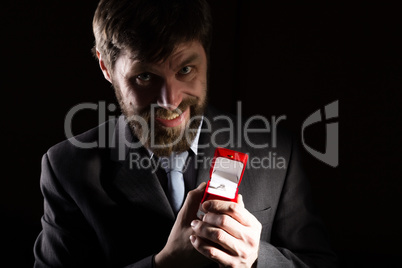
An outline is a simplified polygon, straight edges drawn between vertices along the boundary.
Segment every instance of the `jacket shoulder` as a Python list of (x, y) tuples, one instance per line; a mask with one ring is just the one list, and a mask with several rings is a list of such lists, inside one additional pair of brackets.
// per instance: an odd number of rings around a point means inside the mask
[(114, 119), (103, 123), (95, 127), (75, 136), (73, 136), (54, 145), (48, 149), (47, 154), (53, 158), (59, 156), (64, 158), (68, 157), (72, 157), (76, 154), (86, 153), (90, 153), (98, 150), (106, 146), (106, 142), (109, 138), (108, 133), (109, 126), (114, 123)]
[(107, 159), (110, 152), (107, 142), (110, 138), (106, 136), (110, 125), (114, 123), (112, 121), (108, 121), (85, 132), (60, 142), (49, 148), (49, 149), (43, 158), (43, 164), (47, 162), (53, 171), (55, 176), (61, 181), (71, 181), (80, 178), (87, 177), (81, 175), (85, 174), (93, 173), (97, 170), (100, 170), (105, 159)]
[(251, 152), (264, 154), (268, 151), (278, 151), (284, 155), (288, 155), (298, 137), (292, 131), (285, 127), (283, 121), (287, 119), (281, 116), (277, 117), (273, 116), (269, 118), (265, 116), (257, 114), (253, 115), (234, 114), (221, 111), (213, 107), (209, 106), (206, 112), (206, 119), (210, 121), (212, 136), (221, 144), (226, 144), (230, 147), (236, 148)]

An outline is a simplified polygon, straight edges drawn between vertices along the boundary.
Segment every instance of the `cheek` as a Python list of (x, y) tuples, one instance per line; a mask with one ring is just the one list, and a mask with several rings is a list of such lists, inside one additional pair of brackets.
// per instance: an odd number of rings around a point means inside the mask
[(204, 99), (206, 95), (206, 91), (207, 85), (206, 79), (201, 79), (203, 80), (198, 80), (192, 85), (191, 86), (193, 89), (193, 95), (202, 100)]
[(130, 86), (125, 86), (123, 90), (122, 89), (122, 94), (123, 102), (126, 107), (131, 107), (128, 109), (138, 111), (143, 109), (147, 107), (153, 102), (154, 98), (150, 92), (146, 90), (140, 89)]
[(119, 88), (121, 89), (121, 93), (122, 101), (126, 107), (131, 106), (136, 104), (136, 99), (137, 99), (136, 95), (133, 90), (132, 90), (129, 88), (124, 86), (124, 87)]
[(206, 95), (207, 87), (207, 75), (206, 68), (202, 70), (201, 71), (201, 75), (199, 81), (198, 79), (199, 84), (198, 87), (198, 91), (201, 97)]
[(205, 95), (207, 81), (205, 72), (201, 72), (197, 74), (194, 78), (189, 80), (190, 81), (184, 82), (183, 88), (185, 88), (185, 92), (196, 97), (201, 98)]

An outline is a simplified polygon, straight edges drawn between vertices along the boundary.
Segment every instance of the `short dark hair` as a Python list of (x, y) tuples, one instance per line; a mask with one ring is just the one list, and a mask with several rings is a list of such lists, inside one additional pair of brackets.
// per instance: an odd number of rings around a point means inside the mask
[(122, 49), (127, 49), (137, 53), (141, 60), (149, 62), (157, 62), (165, 60), (173, 51), (179, 43), (191, 41), (199, 41), (202, 45), (208, 57), (210, 48), (212, 36), (212, 21), (210, 9), (206, 0), (100, 0), (93, 19), (93, 30), (95, 38), (95, 45), (93, 49), (94, 54), (96, 55), (96, 48), (102, 54), (106, 65), (112, 69)]

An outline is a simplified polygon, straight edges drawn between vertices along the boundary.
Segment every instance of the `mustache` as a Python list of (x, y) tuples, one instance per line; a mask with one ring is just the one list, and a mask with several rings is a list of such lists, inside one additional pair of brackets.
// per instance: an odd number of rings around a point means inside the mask
[(142, 110), (142, 111), (138, 114), (144, 118), (149, 118), (151, 115), (151, 110), (154, 109), (154, 113), (156, 117), (168, 117), (174, 114), (182, 114), (188, 107), (193, 106), (198, 104), (198, 99), (195, 97), (188, 97), (181, 102), (178, 107), (172, 110), (169, 110), (160, 106), (156, 104), (150, 105)]

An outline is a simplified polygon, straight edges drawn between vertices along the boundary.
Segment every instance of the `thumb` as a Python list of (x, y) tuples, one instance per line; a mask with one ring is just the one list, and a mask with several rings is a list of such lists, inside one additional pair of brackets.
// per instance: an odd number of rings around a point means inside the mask
[(189, 217), (193, 220), (193, 214), (195, 215), (198, 210), (201, 201), (206, 187), (206, 183), (204, 182), (203, 182), (196, 188), (188, 193), (183, 205), (179, 213), (182, 217), (186, 218)]
[(206, 187), (206, 183), (204, 182), (202, 182), (202, 183), (198, 185), (198, 187), (188, 193), (186, 198), (185, 203), (189, 202), (192, 203), (195, 201), (197, 201), (198, 204), (200, 202), (204, 193), (204, 191)]
[(203, 183), (200, 183), (198, 187), (197, 186), (196, 190), (201, 190), (202, 192), (205, 188), (207, 184), (206, 182), (201, 182)]
[(243, 198), (241, 194), (238, 194), (238, 196), (237, 203), (243, 207), (244, 207), (244, 205)]

